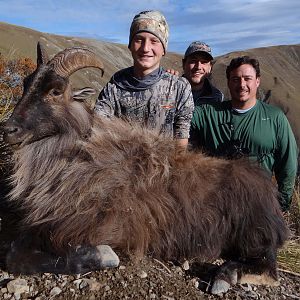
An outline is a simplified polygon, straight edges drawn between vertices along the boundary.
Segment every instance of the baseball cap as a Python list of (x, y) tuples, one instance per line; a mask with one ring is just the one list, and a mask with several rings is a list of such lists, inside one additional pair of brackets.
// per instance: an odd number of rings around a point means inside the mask
[(193, 41), (188, 47), (185, 53), (184, 58), (185, 59), (192, 54), (198, 52), (202, 52), (206, 54), (212, 61), (213, 59), (211, 48), (209, 45), (203, 42), (197, 41)]

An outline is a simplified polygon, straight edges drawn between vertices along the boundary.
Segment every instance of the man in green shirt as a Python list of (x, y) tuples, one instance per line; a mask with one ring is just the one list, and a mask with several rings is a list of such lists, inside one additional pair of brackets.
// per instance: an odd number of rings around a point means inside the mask
[(279, 200), (283, 211), (287, 211), (290, 206), (293, 191), (297, 168), (298, 148), (292, 130), (286, 117), (280, 109), (257, 100), (256, 96), (257, 90), (260, 84), (260, 70), (258, 60), (246, 56), (233, 58), (226, 70), (227, 81), (232, 100), (224, 102), (210, 104), (206, 104), (196, 107), (194, 113), (191, 125), (191, 131), (190, 142), (193, 148), (201, 148), (210, 155), (232, 158), (247, 156), (252, 160), (259, 162), (267, 171), (271, 177), (274, 172), (276, 178), (280, 195)]

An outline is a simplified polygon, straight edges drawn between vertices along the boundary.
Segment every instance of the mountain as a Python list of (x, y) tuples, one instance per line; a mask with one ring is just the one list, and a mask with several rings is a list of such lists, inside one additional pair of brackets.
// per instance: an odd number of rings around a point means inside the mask
[[(251, 49), (244, 51), (233, 52), (217, 57), (213, 69), (213, 81), (225, 94), (226, 98), (230, 98), (226, 84), (225, 70), (231, 59), (238, 56), (245, 55), (249, 55), (259, 59), (261, 67), (261, 85), (260, 94), (261, 98), (267, 98), (267, 101), (282, 108), (286, 114), (290, 122), (297, 139), (299, 146), (300, 144), (300, 65), (300, 44), (297, 45), (279, 46)], [(75, 87), (91, 86), (100, 91), (113, 74), (120, 69), (132, 65), (132, 59), (129, 51), (126, 45), (112, 43), (90, 39), (62, 36), (39, 32), (28, 28), (12, 25), (0, 22), (0, 53), (8, 58), (13, 58), (26, 56), (36, 60), (36, 45), (38, 41), (41, 41), (51, 57), (61, 50), (68, 47), (85, 45), (91, 48), (102, 58), (105, 68), (104, 76), (100, 78), (100, 72), (96, 69), (85, 69), (78, 72), (70, 77)], [(166, 68), (172, 68), (181, 71), (181, 63), (182, 55), (169, 52), (163, 59), (162, 65)]]
[[(127, 47), (127, 45), (112, 43), (90, 39), (85, 39), (73, 37), (62, 36), (39, 32), (34, 30), (19, 26), (12, 25), (0, 22), (0, 53), (9, 58), (15, 58), (23, 56), (29, 57), (35, 61), (36, 59), (36, 45), (39, 40), (41, 42), (51, 57), (58, 52), (68, 47), (85, 45), (94, 50), (103, 60), (105, 70), (104, 75), (101, 79), (101, 72), (95, 69), (89, 69), (78, 71), (80, 75), (74, 74), (73, 83), (77, 86), (81, 86), (90, 85), (100, 90), (115, 72), (121, 69), (132, 65), (132, 60), (130, 52)], [(179, 70), (181, 67), (181, 59), (179, 54), (169, 53), (164, 59), (163, 67), (172, 67)]]

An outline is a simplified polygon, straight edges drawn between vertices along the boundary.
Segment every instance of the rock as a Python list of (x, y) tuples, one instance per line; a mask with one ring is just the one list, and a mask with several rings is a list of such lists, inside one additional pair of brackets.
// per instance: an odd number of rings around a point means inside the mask
[(181, 267), (176, 267), (174, 271), (176, 271), (174, 272), (181, 276), (183, 275), (183, 272)]
[(191, 279), (191, 282), (193, 286), (197, 289), (199, 286), (199, 282), (196, 278), (192, 278), (194, 279)]
[(82, 283), (82, 279), (76, 279), (78, 280), (74, 280), (73, 283), (77, 288), (78, 289), (80, 289), (80, 284)]
[(16, 294), (20, 294), (25, 292), (29, 292), (29, 287), (26, 280), (18, 278), (19, 279), (15, 279), (9, 282), (8, 281), (7, 288), (8, 292), (11, 293)]
[(13, 297), (14, 300), (19, 300), (21, 297), (19, 293), (15, 293)]
[(88, 286), (88, 284), (86, 280), (84, 278), (79, 286), (80, 289), (82, 289)]
[(50, 292), (50, 296), (53, 297), (54, 297), (60, 294), (62, 291), (59, 287), (54, 287)]
[(137, 275), (139, 277), (143, 279), (147, 277), (148, 276), (146, 272), (142, 270), (138, 272)]
[(101, 289), (102, 285), (102, 284), (94, 279), (84, 279), (84, 280), (87, 284), (89, 288), (90, 291), (99, 291)]
[(163, 295), (162, 294), (162, 299), (169, 300), (175, 300), (175, 298)]
[(244, 291), (248, 292), (252, 291), (252, 289), (251, 284), (250, 286), (247, 282), (246, 284), (242, 284), (241, 286)]
[(190, 269), (189, 263), (186, 259), (182, 265), (183, 270), (187, 271), (188, 270)]
[(213, 283), (213, 285), (211, 291), (212, 294), (214, 294), (218, 295), (224, 293), (228, 291), (230, 287), (230, 284), (224, 280), (218, 279)]
[(259, 298), (258, 294), (253, 291), (251, 291), (247, 293), (247, 296), (253, 299), (259, 299)]
[(118, 266), (120, 261), (119, 258), (109, 245), (99, 245), (95, 248), (97, 248), (99, 254), (99, 258), (101, 262), (101, 267), (104, 268), (113, 268)]

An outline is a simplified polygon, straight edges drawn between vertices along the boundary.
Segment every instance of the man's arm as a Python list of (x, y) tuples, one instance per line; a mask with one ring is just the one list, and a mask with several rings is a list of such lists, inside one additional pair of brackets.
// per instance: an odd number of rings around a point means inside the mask
[(293, 192), (297, 169), (298, 148), (296, 143), (295, 138), (289, 123), (285, 115), (282, 112), (282, 116), (279, 120), (278, 140), (277, 141), (278, 145), (275, 160), (275, 166), (274, 171), (278, 186), (278, 190), (280, 193), (280, 198), (279, 200), (283, 211), (287, 211), (289, 208), (291, 203), (291, 199)]
[(190, 149), (199, 149), (202, 145), (204, 140), (203, 138), (203, 134), (201, 134), (202, 130), (204, 129), (203, 122), (203, 106), (196, 106), (194, 111), (190, 129), (189, 146)]
[[(194, 103), (190, 85), (186, 79), (180, 78), (182, 86), (181, 90), (178, 91), (176, 109), (176, 113), (174, 125), (174, 138), (178, 140), (187, 140), (189, 137), (190, 126), (193, 114), (194, 108)], [(181, 144), (188, 143), (183, 141), (182, 141)]]
[(176, 148), (179, 152), (184, 151), (187, 149), (188, 143), (188, 139), (176, 139)]

